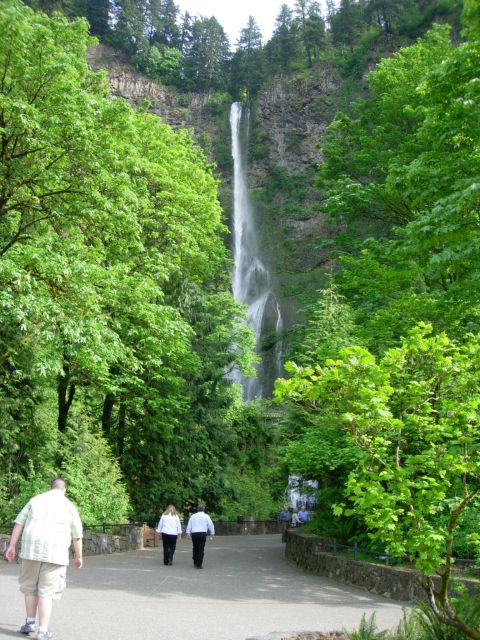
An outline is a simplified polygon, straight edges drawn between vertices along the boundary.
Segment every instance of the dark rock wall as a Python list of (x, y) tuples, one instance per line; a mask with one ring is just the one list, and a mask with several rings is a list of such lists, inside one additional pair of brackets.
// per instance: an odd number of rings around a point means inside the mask
[[(342, 81), (338, 73), (327, 63), (321, 63), (307, 74), (301, 73), (296, 77), (278, 77), (266, 84), (253, 105), (251, 119), (251, 146), (261, 139), (263, 154), (249, 153), (249, 184), (255, 204), (258, 223), (260, 245), (267, 265), (272, 272), (286, 330), (299, 320), (298, 310), (303, 304), (299, 301), (303, 294), (310, 295), (322, 286), (324, 275), (333, 265), (328, 251), (323, 247), (324, 241), (335, 237), (339, 230), (327, 222), (319, 209), (319, 194), (316, 184), (316, 167), (322, 159), (322, 142), (326, 129), (340, 105), (342, 92)], [(158, 84), (129, 64), (121, 53), (103, 44), (89, 48), (88, 61), (93, 70), (105, 69), (113, 95), (123, 97), (136, 107), (149, 102), (149, 110), (175, 129), (190, 128), (196, 140), (205, 134), (222, 145), (223, 150), (231, 146), (225, 115), (221, 131), (218, 118), (213, 118), (209, 107), (212, 93), (181, 93), (174, 88)], [(294, 176), (298, 176), (306, 183), (294, 214), (286, 201), (289, 196), (279, 193), (269, 200), (269, 206), (262, 205), (261, 193), (270, 176), (279, 168)], [(232, 205), (231, 182), (231, 167), (223, 166), (218, 169), (220, 198), (228, 223)]]
[(106, 70), (110, 87), (113, 95), (124, 98), (134, 106), (139, 107), (147, 100), (150, 104), (149, 110), (175, 129), (182, 128), (191, 128), (197, 133), (208, 133), (213, 136), (219, 134), (210, 119), (205, 114), (205, 110), (210, 101), (211, 93), (187, 93), (183, 94), (174, 88), (159, 84), (144, 74), (137, 71), (125, 58), (122, 53), (108, 46), (100, 44), (89, 48), (87, 58), (90, 67), (95, 71)]

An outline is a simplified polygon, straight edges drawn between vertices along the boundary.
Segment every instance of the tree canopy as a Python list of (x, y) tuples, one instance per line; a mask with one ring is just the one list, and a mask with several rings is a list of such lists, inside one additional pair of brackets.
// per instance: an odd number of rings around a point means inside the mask
[[(307, 327), (296, 329), (286, 378), (277, 382), (276, 398), (287, 407), (285, 457), (291, 471), (320, 481), (321, 517), (334, 513), (332, 524), (317, 524), (322, 532), (382, 545), (396, 558), (408, 557), (423, 572), (430, 604), (438, 620), (471, 638), (478, 639), (478, 630), (466, 620), (448, 594), (454, 558), (478, 555), (478, 414), (479, 369), (478, 222), (479, 59), (479, 43), (473, 7), (467, 2), (463, 13), (465, 42), (452, 43), (449, 26), (437, 25), (419, 41), (382, 60), (368, 77), (369, 96), (353, 103), (350, 113), (338, 113), (328, 129), (318, 183), (322, 211), (345, 230), (336, 247), (339, 268), (307, 311)], [(363, 235), (357, 231), (366, 220), (374, 223)], [(439, 574), (442, 586), (435, 587), (430, 576)]]
[[(122, 493), (123, 485), (114, 480), (125, 472), (135, 514), (156, 512), (159, 500), (187, 499), (205, 491), (224, 451), (222, 428), (236, 396), (222, 372), (235, 364), (249, 372), (253, 361), (251, 333), (242, 325), (242, 310), (231, 298), (227, 276), (229, 266), (216, 180), (201, 151), (185, 131), (174, 132), (153, 115), (133, 110), (125, 101), (111, 98), (103, 74), (91, 73), (84, 58), (89, 41), (87, 21), (36, 13), (11, 0), (1, 8), (1, 113), (0, 281), (1, 319), (0, 327), (1, 469), (8, 495), (16, 503), (29, 474), (33, 483), (60, 467), (80, 469), (91, 461), (93, 448), (103, 460), (94, 467), (108, 468), (113, 455), (119, 467), (110, 480)], [(123, 519), (128, 499), (110, 499), (111, 511), (96, 511), (96, 517)], [(177, 468), (175, 486), (170, 482), (166, 464)], [(200, 471), (196, 485), (186, 483), (196, 469)]]

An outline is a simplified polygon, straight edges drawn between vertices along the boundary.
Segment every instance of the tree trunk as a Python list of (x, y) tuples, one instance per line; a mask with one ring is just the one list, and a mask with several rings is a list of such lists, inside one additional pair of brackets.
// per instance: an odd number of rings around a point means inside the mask
[(102, 429), (104, 434), (111, 443), (113, 439), (111, 431), (112, 425), (112, 416), (114, 404), (116, 399), (114, 395), (108, 392), (105, 397), (103, 405), (102, 418)]
[(68, 414), (70, 408), (75, 394), (75, 385), (70, 383), (70, 371), (68, 365), (64, 363), (64, 375), (59, 377), (57, 390), (58, 394), (58, 428), (60, 432), (64, 432), (67, 426)]
[(117, 440), (117, 454), (120, 459), (123, 457), (125, 436), (126, 416), (126, 406), (124, 401), (121, 401), (119, 409), (118, 429)]

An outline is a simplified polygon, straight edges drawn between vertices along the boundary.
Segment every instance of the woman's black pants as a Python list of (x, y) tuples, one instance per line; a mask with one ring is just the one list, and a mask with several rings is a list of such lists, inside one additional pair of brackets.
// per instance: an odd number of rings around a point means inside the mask
[(164, 564), (168, 565), (172, 564), (173, 556), (175, 552), (177, 539), (177, 535), (174, 535), (162, 533), (162, 540), (164, 556)]

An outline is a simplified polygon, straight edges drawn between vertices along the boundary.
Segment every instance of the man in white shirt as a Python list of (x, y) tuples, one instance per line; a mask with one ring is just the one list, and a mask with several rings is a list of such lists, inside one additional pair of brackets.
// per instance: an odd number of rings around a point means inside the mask
[(206, 539), (208, 533), (213, 538), (215, 531), (213, 523), (210, 517), (205, 512), (205, 506), (201, 504), (197, 506), (197, 513), (191, 516), (188, 522), (186, 532), (189, 537), (191, 537), (193, 546), (193, 559), (194, 567), (198, 569), (202, 569)]
[(16, 517), (12, 534), (5, 555), (8, 561), (13, 561), (16, 554), (16, 544), (22, 535), (20, 556), (22, 560), (21, 571), (19, 578), (20, 590), (24, 593), (27, 617), (19, 632), (27, 635), (35, 631), (35, 619), (38, 611), (39, 627), (36, 637), (39, 640), (50, 640), (54, 635), (48, 631), (53, 599), (59, 599), (65, 586), (66, 569), (69, 562), (69, 548), (73, 538), (75, 554), (75, 566), (79, 569), (83, 566), (82, 553), (82, 526), (77, 509), (65, 496), (66, 484), (62, 478), (55, 478), (51, 484), (51, 490), (34, 497), (29, 501)]

